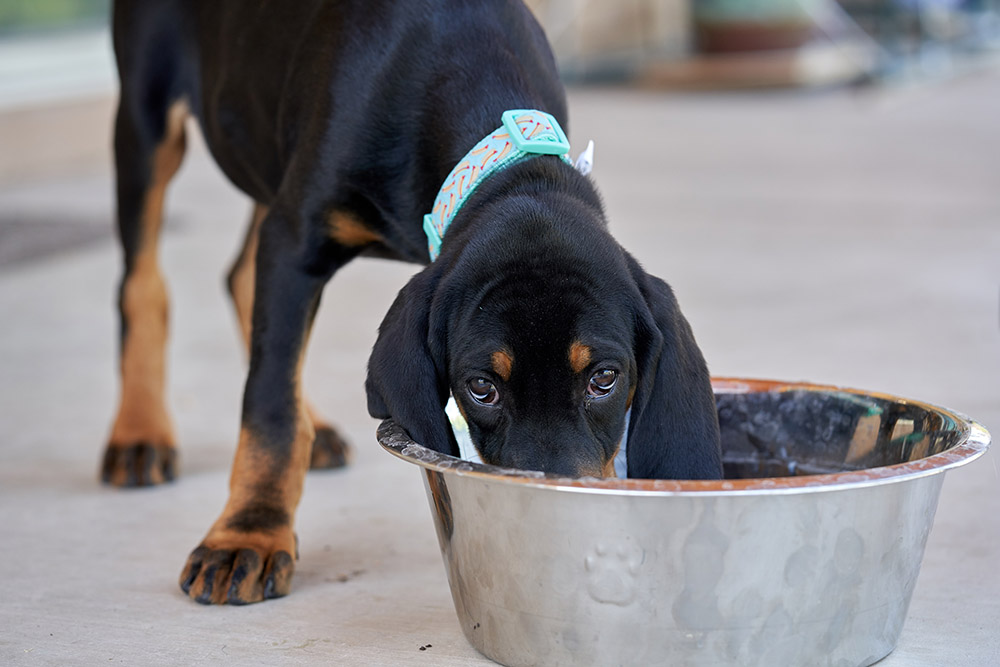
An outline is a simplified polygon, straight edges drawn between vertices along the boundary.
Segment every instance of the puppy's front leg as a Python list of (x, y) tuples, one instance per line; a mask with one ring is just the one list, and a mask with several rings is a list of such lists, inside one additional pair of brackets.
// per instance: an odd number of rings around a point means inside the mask
[(249, 370), (244, 397), (241, 432), (230, 481), (230, 496), (220, 517), (190, 556), (180, 578), (181, 588), (197, 602), (245, 604), (288, 594), (296, 555), (296, 538), (292, 527), (309, 462), (315, 432), (302, 401), (301, 372), (304, 351), (324, 283), (333, 270), (329, 266), (317, 267), (305, 243), (310, 234), (300, 232), (290, 222), (271, 213), (263, 221), (258, 259)]
[[(260, 227), (268, 211), (268, 207), (256, 202), (243, 246), (227, 277), (227, 287), (235, 309), (242, 341), (249, 356), (251, 338), (257, 254), (259, 246), (259, 237)], [(351, 458), (350, 447), (333, 426), (324, 419), (306, 397), (304, 401), (307, 413), (316, 433), (312, 446), (311, 469), (339, 468), (347, 465)]]

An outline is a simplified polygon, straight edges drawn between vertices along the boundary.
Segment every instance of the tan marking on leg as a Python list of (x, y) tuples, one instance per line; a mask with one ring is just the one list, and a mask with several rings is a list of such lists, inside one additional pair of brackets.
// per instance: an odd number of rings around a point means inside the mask
[[(168, 298), (165, 285), (157, 260), (158, 238), (162, 222), (162, 210), (167, 185), (179, 167), (185, 150), (184, 122), (189, 112), (184, 102), (177, 102), (169, 109), (164, 139), (153, 154), (151, 183), (144, 200), (141, 222), (140, 244), (122, 291), (122, 304), (126, 325), (120, 361), (122, 392), (119, 411), (112, 428), (110, 440), (112, 446), (127, 446), (142, 442), (154, 445), (174, 445), (174, 431), (167, 412), (165, 397), (165, 352), (168, 318)], [(112, 483), (122, 482), (112, 477)]]
[(146, 264), (140, 267), (138, 263), (123, 290), (123, 308), (128, 325), (121, 356), (121, 373), (122, 381), (120, 409), (113, 426), (110, 440), (113, 444), (123, 446), (144, 442), (154, 445), (168, 445), (174, 442), (173, 429), (166, 410), (165, 391), (165, 349), (167, 334), (167, 295), (161, 274), (154, 264)]
[[(296, 428), (288, 459), (274, 460), (269, 454), (271, 443), (262, 442), (260, 435), (245, 426), (241, 428), (240, 437), (230, 477), (230, 494), (222, 514), (213, 526), (203, 544), (213, 549), (251, 547), (264, 549), (266, 554), (273, 546), (285, 550), (294, 549), (289, 542), (294, 514), (301, 497), (305, 476), (308, 469), (315, 432), (301, 396), (301, 372), (304, 354), (300, 352), (295, 371)], [(234, 517), (245, 509), (261, 506), (285, 512), (288, 518), (288, 525), (249, 530), (241, 530), (230, 525)]]
[(382, 240), (381, 236), (374, 232), (355, 216), (345, 212), (335, 211), (329, 218), (330, 237), (347, 247), (356, 247), (368, 245)]
[(592, 356), (592, 352), (591, 348), (583, 344), (579, 341), (574, 341), (570, 347), (568, 356), (571, 368), (576, 373), (580, 373), (590, 364)]
[(491, 356), (491, 362), (494, 372), (505, 381), (509, 381), (512, 373), (513, 357), (508, 351), (500, 349), (494, 352)]
[[(206, 539), (205, 544), (212, 548), (230, 548), (235, 545), (255, 547), (273, 545), (275, 540), (287, 540), (292, 527), (295, 511), (300, 501), (306, 472), (309, 466), (309, 456), (314, 435), (312, 426), (304, 412), (300, 409), (294, 441), (290, 449), (290, 459), (277, 462), (269, 456), (267, 444), (260, 441), (260, 436), (249, 429), (242, 428), (230, 479), (230, 494), (225, 507)], [(286, 513), (288, 520), (287, 525), (257, 527), (251, 530), (244, 530), (230, 525), (231, 520), (244, 510), (258, 506), (263, 506)], [(279, 545), (294, 555), (293, 544)]]
[(257, 435), (245, 427), (242, 428), (230, 480), (230, 497), (222, 517), (260, 499), (260, 491), (266, 485), (271, 485), (278, 492), (274, 500), (293, 517), (301, 496), (305, 475), (309, 467), (311, 449), (315, 434), (313, 423), (306, 410), (302, 389), (302, 371), (310, 332), (308, 328), (299, 349), (293, 377), (295, 413), (295, 434), (289, 450), (289, 458), (284, 463), (276, 463), (268, 458), (269, 443), (262, 443)]
[(261, 223), (268, 213), (268, 207), (259, 203), (255, 203), (244, 244), (229, 273), (228, 286), (235, 310), (245, 352), (249, 355), (256, 272), (256, 256), (259, 245), (259, 232)]

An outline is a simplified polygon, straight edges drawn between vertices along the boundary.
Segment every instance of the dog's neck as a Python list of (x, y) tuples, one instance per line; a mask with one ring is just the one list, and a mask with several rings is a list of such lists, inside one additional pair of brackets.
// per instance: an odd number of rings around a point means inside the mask
[(525, 259), (527, 255), (543, 256), (554, 253), (567, 252), (561, 240), (587, 238), (589, 242), (582, 245), (571, 242), (568, 247), (575, 252), (582, 247), (609, 244), (617, 246), (609, 234), (601, 200), (590, 178), (581, 174), (575, 167), (555, 156), (536, 156), (511, 166), (487, 180), (471, 195), (455, 217), (442, 248), (441, 260), (454, 261), (469, 248), (475, 248), (474, 256), (485, 250), (496, 259), (508, 254), (517, 260)]
[(459, 161), (446, 178), (437, 195), (431, 213), (424, 216), (424, 230), (428, 240), (429, 257), (433, 262), (439, 254), (443, 238), (454, 218), (477, 189), (494, 175), (519, 162), (542, 155), (558, 156), (568, 164), (569, 143), (557, 120), (548, 113), (532, 109), (509, 110), (502, 114), (501, 125), (482, 139)]

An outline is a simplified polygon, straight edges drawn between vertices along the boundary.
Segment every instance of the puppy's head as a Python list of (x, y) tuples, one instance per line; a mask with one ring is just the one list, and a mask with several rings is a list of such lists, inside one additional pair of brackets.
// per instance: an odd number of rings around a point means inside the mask
[(471, 438), (485, 463), (574, 476), (609, 476), (626, 427), (626, 415), (630, 411), (627, 457), (630, 478), (712, 479), (722, 476), (715, 403), (705, 362), (667, 284), (649, 275), (597, 224), (581, 237), (568, 238), (562, 225), (533, 221), (511, 243), (503, 238), (482, 238), (463, 246), (463, 252), (442, 258), (414, 277), (400, 293), (384, 320), (370, 361), (367, 387), (371, 415), (394, 418), (416, 441), (438, 451), (457, 455), (457, 447), (443, 408), (452, 393), (469, 426)]
[(469, 426), (471, 437), (485, 463), (577, 476), (611, 476), (612, 463), (624, 433), (625, 416), (633, 400), (638, 376), (630, 312), (573, 267), (544, 266), (496, 276), (458, 305), (449, 322), (447, 371), (450, 389)]

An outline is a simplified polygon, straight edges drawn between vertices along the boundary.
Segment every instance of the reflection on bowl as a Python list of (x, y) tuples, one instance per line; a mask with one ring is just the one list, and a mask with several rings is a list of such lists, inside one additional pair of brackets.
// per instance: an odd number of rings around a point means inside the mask
[(458, 617), (469, 641), (485, 655), (506, 665), (715, 665), (869, 665), (895, 648), (912, 594), (946, 470), (971, 461), (987, 449), (990, 436), (983, 427), (952, 411), (891, 396), (802, 383), (716, 379), (714, 384), (722, 434), (726, 479), (721, 481), (569, 479), (478, 464), (435, 453), (415, 443), (389, 419), (379, 427), (378, 440), (391, 453), (422, 468)]

